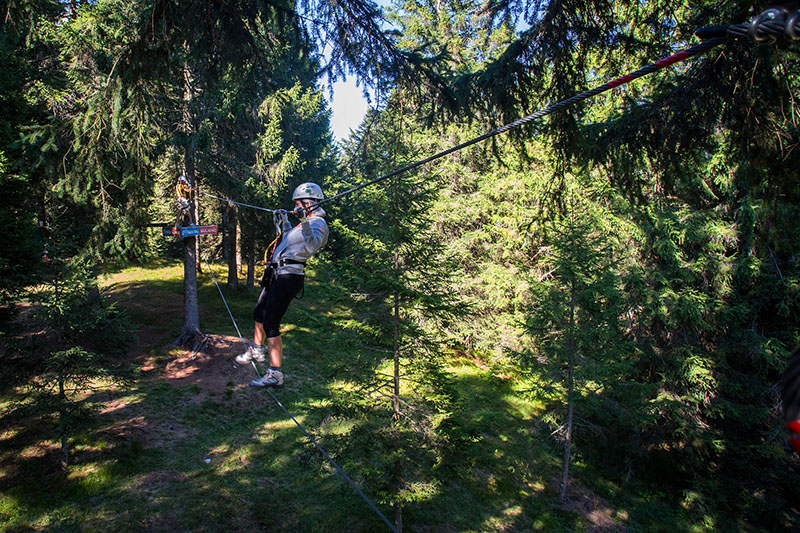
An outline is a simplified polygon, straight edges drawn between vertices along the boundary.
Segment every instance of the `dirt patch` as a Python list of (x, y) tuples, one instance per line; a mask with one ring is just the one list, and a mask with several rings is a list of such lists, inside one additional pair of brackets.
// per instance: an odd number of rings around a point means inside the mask
[[(193, 387), (193, 393), (184, 397), (184, 401), (197, 404), (207, 401), (236, 404), (238, 409), (270, 407), (273, 401), (261, 389), (249, 387), (249, 381), (257, 377), (251, 365), (242, 367), (234, 363), (233, 358), (243, 350), (241, 341), (235, 337), (224, 337), (207, 335), (197, 347), (196, 351), (173, 348), (168, 352), (166, 346), (159, 355), (146, 355), (138, 358), (146, 380), (165, 382), (174, 387)], [(99, 414), (108, 418), (112, 423), (96, 432), (115, 442), (139, 443), (146, 448), (161, 448), (173, 442), (192, 437), (197, 434), (197, 430), (181, 421), (180, 416), (166, 412), (158, 414), (145, 412), (127, 397), (111, 399), (104, 404)], [(239, 406), (243, 400), (245, 407)]]
[[(195, 386), (207, 393), (224, 394), (230, 390), (255, 392), (248, 385), (249, 381), (257, 377), (251, 365), (240, 366), (234, 362), (233, 358), (244, 350), (243, 346), (240, 340), (234, 337), (225, 337), (208, 335), (196, 351), (185, 351), (173, 352), (169, 359), (163, 364), (161, 378), (176, 386)], [(145, 364), (154, 364), (152, 359)]]
[(582, 515), (589, 523), (586, 529), (587, 532), (595, 532), (628, 531), (627, 527), (624, 523), (628, 518), (627, 513), (618, 511), (606, 500), (600, 497), (591, 491), (575, 483), (574, 480), (570, 480), (567, 492), (567, 500), (560, 507), (566, 510)]
[(128, 442), (138, 442), (146, 448), (156, 448), (164, 446), (168, 442), (179, 440), (196, 434), (196, 431), (188, 429), (175, 421), (156, 421), (148, 419), (144, 416), (134, 416), (123, 420), (114, 422), (114, 424), (97, 431), (98, 435), (103, 435), (115, 441)]
[(138, 476), (130, 488), (136, 493), (156, 493), (166, 489), (172, 484), (182, 482), (186, 479), (185, 475), (173, 470), (160, 470), (146, 473)]
[[(151, 375), (153, 379), (163, 380), (175, 387), (196, 387), (198, 394), (194, 395), (194, 401), (201, 402), (210, 398), (215, 401), (244, 400), (252, 407), (257, 408), (264, 407), (272, 402), (262, 389), (250, 387), (249, 382), (257, 377), (252, 365), (239, 366), (234, 361), (234, 357), (244, 350), (241, 340), (236, 337), (231, 337), (207, 335), (195, 351), (172, 349), (168, 356), (149, 356), (142, 358), (142, 371)], [(298, 384), (288, 384), (287, 389), (294, 390)], [(263, 372), (263, 364), (259, 364)]]

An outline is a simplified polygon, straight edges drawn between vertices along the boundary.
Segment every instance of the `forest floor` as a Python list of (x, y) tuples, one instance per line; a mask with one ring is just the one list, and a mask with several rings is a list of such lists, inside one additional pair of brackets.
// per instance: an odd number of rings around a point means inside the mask
[[(201, 326), (211, 334), (195, 352), (171, 346), (182, 324), (182, 267), (176, 263), (118, 270), (103, 277), (103, 291), (127, 312), (136, 341), (127, 353), (127, 362), (135, 373), (98, 383), (80, 396), (80, 404), (94, 413), (72, 429), (70, 466), (61, 469), (56, 417), (19, 408), (27, 403), (24, 386), (1, 393), (0, 404), (4, 420), (0, 429), (0, 531), (384, 531), (385, 525), (321, 455), (266, 392), (246, 385), (256, 375), (251, 367), (237, 367), (232, 358), (243, 349), (215, 287), (206, 274), (200, 277)], [(501, 377), (481, 360), (455, 354), (446, 366), (460, 399), (451, 418), (473, 428), (476, 438), (448, 468), (426, 497), (404, 507), (404, 530), (424, 532), (564, 530), (605, 531), (686, 529), (690, 525), (667, 507), (654, 503), (625, 509), (599, 494), (602, 482), (590, 489), (584, 481), (591, 477), (589, 468), (577, 461), (567, 503), (557, 502), (562, 450), (536, 422), (543, 407), (519, 392), (530, 385)], [(286, 386), (274, 393), (359, 485), (365, 481), (355, 473), (370, 458), (345, 456), (337, 449), (338, 435), (346, 435), (348, 422), (328, 415), (337, 390), (332, 386), (347, 369), (347, 358), (359, 357), (350, 344), (340, 341), (343, 321), (350, 320), (348, 306), (312, 274), (303, 299), (294, 302), (286, 318), (284, 335)], [(244, 336), (251, 334), (251, 309), (256, 296), (242, 289), (224, 291)], [(42, 330), (31, 318), (18, 319), (18, 337)], [(390, 505), (365, 486), (364, 491), (391, 520), (395, 514)], [(32, 352), (47, 345), (31, 341)], [(224, 267), (214, 266), (219, 280)]]

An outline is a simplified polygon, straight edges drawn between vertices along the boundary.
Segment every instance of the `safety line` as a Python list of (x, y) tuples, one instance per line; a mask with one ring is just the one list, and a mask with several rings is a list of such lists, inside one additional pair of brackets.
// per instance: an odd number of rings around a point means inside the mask
[[(332, 196), (319, 201), (310, 208), (315, 209), (325, 203), (333, 201), (400, 174), (414, 169), (457, 151), (486, 140), (580, 102), (677, 63), (706, 52), (730, 39), (729, 35), (711, 37), (696, 45), (646, 66), (594, 88), (583, 92), (505, 125), (489, 131), (484, 134), (388, 173)], [(237, 202), (201, 192), (211, 197), (241, 205), (274, 213), (278, 211), (265, 208)]]
[[(356, 491), (361, 497), (370, 507), (386, 524), (394, 533), (397, 533), (397, 529), (393, 525), (352, 480), (347, 474), (330, 456), (318, 443), (310, 433), (305, 428), (288, 410), (278, 399), (268, 387), (264, 387), (271, 397), (301, 430), (330, 463), (334, 466), (339, 473)], [(209, 271), (223, 301), (241, 342), (247, 348), (246, 342), (242, 336), (224, 295), (211, 267), (205, 257), (205, 255), (201, 250), (201, 255)], [(254, 361), (250, 361), (259, 378), (262, 377)]]
[[(286, 408), (267, 386), (266, 390), (272, 398), (283, 410), (324, 456), (337, 470), (344, 478), (357, 492), (362, 498), (372, 509), (386, 524), (393, 532), (397, 533), (396, 528), (369, 499), (351, 479), (347, 474), (330, 456), (317, 442), (314, 438), (304, 427)], [(257, 374), (262, 377), (253, 361), (250, 361)]]
[(272, 213), (276, 212), (277, 210), (267, 208), (239, 202), (221, 197), (217, 196), (201, 191), (198, 191), (202, 194), (219, 200), (225, 202), (231, 203), (242, 206), (264, 211)]
[[(733, 38), (749, 36), (758, 43), (772, 44), (781, 38), (791, 41), (800, 40), (800, 10), (791, 12), (777, 8), (770, 8), (753, 18), (750, 23), (702, 28), (695, 33), (702, 38), (708, 36), (701, 43), (597, 87), (571, 97), (511, 123), (489, 131), (482, 135), (349, 189), (328, 198), (324, 198), (312, 206), (312, 210), (324, 203), (329, 202), (423, 165), (462, 149), (483, 141), (577, 103), (682, 61), (703, 53)], [(220, 200), (273, 213), (279, 211), (233, 201), (205, 193), (201, 193)]]
[(626, 75), (547, 107), (539, 111), (488, 132), (482, 135), (386, 174), (330, 197), (319, 201), (315, 206), (334, 200), (407, 171), (412, 170), (454, 152), (491, 138), (517, 127), (527, 124), (533, 121), (614, 88), (628, 83), (640, 77), (650, 74), (673, 64), (706, 52), (712, 48), (727, 41), (728, 37), (713, 37), (699, 44), (649, 65), (645, 66), (634, 72)]
[(198, 248), (209, 272), (210, 273), (225, 306), (236, 330), (239, 338), (246, 350), (247, 349), (247, 345), (245, 340), (243, 338), (229, 306), (228, 305), (220, 286), (216, 279), (212, 269), (208, 262), (202, 249), (198, 245)]

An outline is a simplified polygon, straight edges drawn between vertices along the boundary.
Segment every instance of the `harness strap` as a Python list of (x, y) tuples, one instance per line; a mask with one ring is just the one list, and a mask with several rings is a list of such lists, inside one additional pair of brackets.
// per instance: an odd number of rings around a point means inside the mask
[(288, 265), (298, 264), (305, 265), (305, 261), (299, 261), (292, 259), (285, 258), (281, 258), (276, 262), (274, 263), (277, 264), (278, 268)]

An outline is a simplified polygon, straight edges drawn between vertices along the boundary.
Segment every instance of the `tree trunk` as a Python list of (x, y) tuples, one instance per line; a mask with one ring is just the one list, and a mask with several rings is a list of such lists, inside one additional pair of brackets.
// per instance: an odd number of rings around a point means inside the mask
[[(58, 407), (59, 421), (59, 435), (61, 443), (61, 463), (62, 469), (66, 469), (69, 463), (68, 431), (67, 422), (65, 381), (63, 369), (60, 368), (58, 378), (58, 395), (59, 403)], [(57, 342), (60, 346), (63, 340), (62, 331), (62, 313), (58, 313), (56, 322)], [(54, 297), (56, 306), (60, 308), (60, 291), (58, 275), (57, 273), (53, 281), (54, 289)]]
[[(400, 302), (399, 289), (395, 288), (393, 292), (394, 324), (393, 353), (393, 392), (392, 396), (393, 404), (393, 418), (395, 425), (399, 423), (401, 416), (399, 395), (400, 391)], [(396, 230), (394, 241), (393, 268), (396, 288), (398, 285), (400, 276), (399, 221), (395, 215), (394, 221)], [(394, 462), (393, 482), (395, 495), (402, 489), (402, 463), (399, 457)], [(402, 533), (403, 513), (402, 501), (395, 501), (394, 505), (395, 515), (395, 527), (398, 532)], [(393, 194), (394, 214), (398, 213), (397, 187), (393, 187)], [(400, 447), (399, 441), (396, 446)]]
[(238, 220), (238, 216), (237, 216), (235, 229), (236, 231), (236, 245), (235, 249), (236, 265), (236, 269), (237, 275), (243, 274), (243, 253), (242, 238), (241, 225)]
[(228, 265), (227, 288), (234, 289), (238, 288), (239, 283), (238, 278), (239, 269), (237, 264), (239, 255), (239, 242), (238, 219), (235, 205), (230, 205), (227, 210), (227, 242), (228, 248), (227, 252), (228, 260)]
[(254, 235), (252, 233), (244, 235), (247, 243), (248, 243), (246, 247), (247, 253), (247, 282), (246, 286), (249, 293), (255, 293), (255, 276), (256, 254), (256, 244)]
[(398, 533), (402, 533), (403, 529), (402, 505), (402, 504), (398, 502), (394, 505), (395, 509), (395, 528)]
[[(194, 149), (195, 145), (193, 140), (191, 144), (193, 174), (191, 180), (191, 182), (195, 190), (192, 203), (193, 209), (192, 219), (194, 224), (199, 225), (199, 215), (200, 211), (199, 206), (199, 185), (197, 182), (194, 170)], [(197, 238), (194, 239), (195, 245), (195, 265), (197, 273), (202, 273), (202, 258), (200, 250), (200, 240)]]
[(183, 345), (191, 345), (194, 341), (196, 336), (200, 334), (197, 283), (196, 256), (196, 237), (187, 237), (184, 241), (184, 320), (181, 335), (176, 344)]
[[(183, 239), (184, 253), (184, 319), (180, 337), (176, 341), (176, 345), (192, 345), (196, 337), (200, 334), (197, 283), (198, 242), (196, 237), (188, 237)], [(185, 135), (190, 136), (194, 133), (191, 105), (192, 96), (191, 75), (187, 66), (184, 70), (185, 83), (184, 88), (184, 106), (181, 129)], [(195, 187), (196, 181), (195, 156), (194, 152), (195, 148), (194, 139), (184, 148), (184, 173), (191, 187)], [(197, 196), (195, 193), (195, 200), (192, 204), (191, 220), (197, 222), (196, 200)]]
[(63, 469), (66, 469), (69, 463), (68, 427), (67, 420), (67, 400), (65, 392), (63, 372), (58, 377), (59, 399), (59, 428), (61, 444), (61, 465)]
[(567, 401), (566, 437), (562, 471), (559, 495), (559, 500), (563, 502), (566, 497), (566, 493), (569, 475), (569, 468), (571, 457), (571, 449), (573, 422), (573, 412), (574, 408), (573, 403), (574, 377), (574, 353), (575, 349), (574, 336), (574, 319), (575, 297), (575, 288), (573, 282), (570, 295), (570, 311), (568, 331), (568, 368)]
[[(393, 349), (394, 355), (393, 392), (393, 420), (399, 420), (400, 416), (399, 388), (400, 384), (400, 366), (399, 361), (400, 357), (399, 348), (399, 340), (400, 336), (399, 325), (400, 321), (399, 306), (399, 292), (395, 288), (394, 295), (394, 336)], [(394, 260), (397, 264), (397, 252)]]

